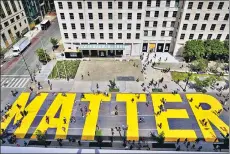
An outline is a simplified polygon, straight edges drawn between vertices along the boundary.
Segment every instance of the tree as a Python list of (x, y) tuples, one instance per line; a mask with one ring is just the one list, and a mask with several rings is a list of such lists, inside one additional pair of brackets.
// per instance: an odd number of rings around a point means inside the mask
[(44, 49), (40, 48), (39, 47), (36, 51), (37, 54), (39, 58), (39, 61), (45, 63), (49, 62), (51, 59), (49, 55), (48, 55)]
[(204, 40), (205, 52), (205, 56), (206, 56), (208, 60), (218, 60), (218, 59), (220, 60), (224, 55), (226, 48), (224, 47), (224, 43), (219, 40), (206, 40), (205, 42)]
[(224, 46), (228, 51), (229, 49), (229, 40), (225, 40), (224, 42)]
[(197, 90), (202, 92), (206, 92), (206, 89), (205, 88), (209, 86), (210, 86), (210, 79), (207, 78), (203, 80), (201, 80), (197, 77), (194, 79), (196, 87)]
[(154, 134), (151, 135), (153, 140), (156, 141), (158, 142), (156, 143), (160, 143), (158, 144), (163, 145), (165, 140), (164, 132), (162, 132), (157, 136)]
[(199, 58), (203, 58), (205, 54), (205, 50), (204, 43), (202, 40), (189, 40), (191, 41), (187, 41), (184, 48), (184, 52), (182, 54), (184, 58), (187, 61), (185, 62), (190, 62)]
[(208, 60), (201, 58), (198, 59), (192, 62), (192, 64), (190, 66), (191, 71), (200, 72), (206, 72), (208, 65)]
[(57, 39), (53, 38), (51, 38), (50, 41), (52, 43), (53, 47), (57, 47), (58, 41)]
[(39, 130), (37, 130), (36, 133), (36, 137), (39, 143), (43, 144), (46, 148), (47, 147), (46, 143), (46, 139), (47, 139), (45, 134), (44, 134)]
[(108, 85), (110, 89), (114, 89), (118, 87), (116, 87), (115, 78), (112, 82), (112, 80), (109, 80), (110, 84), (111, 85)]

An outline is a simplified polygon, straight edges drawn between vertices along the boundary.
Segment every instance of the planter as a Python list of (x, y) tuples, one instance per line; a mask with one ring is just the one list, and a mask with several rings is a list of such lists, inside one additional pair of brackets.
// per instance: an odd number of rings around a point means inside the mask
[(156, 143), (152, 143), (152, 148), (166, 148), (175, 149), (176, 148), (175, 143), (166, 143), (162, 144)]
[(153, 87), (152, 92), (162, 92), (164, 91), (160, 88), (154, 88)]
[(119, 92), (119, 88), (109, 88), (109, 92)]

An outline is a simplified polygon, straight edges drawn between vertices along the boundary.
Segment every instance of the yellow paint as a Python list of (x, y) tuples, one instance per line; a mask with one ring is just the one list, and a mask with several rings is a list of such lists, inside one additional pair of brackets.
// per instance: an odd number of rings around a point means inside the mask
[[(12, 123), (16, 124), (16, 122), (22, 118), (22, 114), (21, 116), (20, 111), (28, 111), (28, 112), (27, 116), (24, 117), (21, 123), (21, 126), (15, 130), (14, 134), (18, 137), (16, 138), (24, 138), (31, 125), (39, 110), (42, 105), (48, 94), (46, 93), (41, 93), (41, 95), (36, 97), (30, 102), (28, 106), (26, 106), (28, 100), (30, 95), (30, 93), (21, 93), (17, 100), (13, 103), (12, 108), (5, 114), (9, 114), (10, 116), (8, 119), (1, 123), (1, 129), (6, 129), (9, 124), (12, 120), (14, 117), (14, 122)], [(17, 106), (17, 104), (21, 106), (20, 110)]]
[(108, 97), (102, 94), (85, 94), (85, 98), (82, 98), (81, 101), (89, 101), (89, 109), (92, 111), (87, 114), (83, 130), (82, 135), (82, 140), (94, 140), (94, 139), (96, 128), (97, 123), (98, 119), (99, 111), (100, 107), (100, 103), (103, 101), (107, 102), (111, 100), (111, 95), (110, 93)]
[[(116, 101), (121, 102), (126, 102), (126, 110), (127, 124), (128, 128), (127, 133), (127, 140), (133, 140), (138, 141), (139, 139), (139, 129), (138, 125), (137, 106), (137, 102), (146, 102), (146, 96), (145, 94), (141, 94), (139, 95), (140, 97), (138, 100), (137, 95), (138, 94), (117, 94), (116, 97)], [(133, 97), (134, 101), (132, 103), (132, 99)]]
[[(194, 130), (170, 130), (167, 118), (184, 118), (188, 119), (190, 117), (185, 109), (167, 109), (167, 111), (163, 112), (162, 111), (160, 115), (155, 115), (156, 123), (158, 134), (159, 134), (162, 132), (164, 132), (165, 136), (165, 141), (176, 141), (179, 137), (182, 141), (183, 140), (187, 137), (189, 141), (193, 141), (197, 138), (196, 134)], [(162, 104), (161, 99), (164, 98), (166, 99), (166, 103), (180, 103), (182, 102), (181, 98), (179, 94), (174, 95), (172, 94), (151, 94), (152, 98), (152, 102), (154, 109), (154, 111), (156, 114), (159, 110), (160, 112), (159, 106)], [(161, 128), (158, 126), (161, 122), (162, 123), (162, 127)]]
[[(216, 139), (216, 135), (212, 128), (210, 124), (210, 122), (218, 128), (222, 134), (223, 133), (225, 136), (229, 131), (229, 126), (227, 125), (215, 114), (213, 112), (217, 111), (217, 112), (221, 109), (223, 110), (221, 103), (215, 98), (213, 96), (205, 94), (186, 94), (188, 101), (192, 98), (193, 98), (193, 101), (189, 103), (195, 116), (202, 133), (207, 143), (208, 142), (212, 142)], [(202, 110), (201, 106), (199, 109), (195, 106), (199, 106), (200, 103), (205, 103), (209, 104), (211, 108), (208, 110)], [(207, 120), (207, 126), (201, 125), (203, 124), (199, 121), (203, 119), (205, 119), (206, 122)], [(220, 128), (226, 128), (227, 132)]]
[[(48, 128), (55, 128), (57, 129), (55, 139), (59, 138), (64, 139), (66, 139), (66, 136), (68, 133), (69, 124), (72, 112), (72, 110), (76, 94), (74, 93), (66, 93), (66, 96), (62, 96), (62, 95), (63, 94), (59, 93), (49, 108), (46, 113), (43, 117), (40, 123), (36, 129), (34, 133), (31, 138), (34, 139), (36, 138), (36, 131), (39, 130), (44, 133), (45, 132), (46, 132)], [(61, 110), (59, 118), (54, 118), (56, 114), (60, 107), (61, 107)], [(50, 117), (49, 118), (49, 124), (46, 123), (46, 116)], [(66, 118), (67, 122), (65, 125), (63, 121), (64, 116)], [(65, 131), (63, 131), (62, 127), (66, 128), (65, 129)]]

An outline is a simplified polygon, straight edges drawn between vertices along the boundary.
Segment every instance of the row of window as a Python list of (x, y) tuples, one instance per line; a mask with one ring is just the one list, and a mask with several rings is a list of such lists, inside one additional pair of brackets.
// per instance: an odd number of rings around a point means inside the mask
[[(194, 20), (199, 20), (200, 16), (200, 13), (196, 13), (194, 17)], [(204, 20), (209, 20), (210, 14), (211, 13), (206, 13), (204, 17)], [(191, 20), (190, 17), (190, 13), (186, 13), (185, 16), (185, 20)], [(216, 13), (213, 19), (214, 20), (218, 20), (220, 15), (219, 13)], [(228, 13), (226, 14), (225, 15), (223, 20), (228, 20), (229, 18), (229, 14)]]
[[(199, 2), (197, 6), (197, 9), (202, 9), (203, 7), (203, 3), (205, 2)], [(224, 5), (224, 2), (219, 2), (217, 9), (222, 9)], [(212, 9), (214, 4), (214, 2), (209, 2), (207, 9)], [(188, 5), (187, 9), (193, 9), (193, 2), (189, 2)]]
[[(219, 31), (220, 30), (224, 30), (226, 26), (226, 24), (221, 24)], [(200, 30), (205, 30), (206, 29), (206, 25), (208, 24), (202, 24)], [(183, 24), (182, 30), (187, 30), (188, 24)], [(191, 30), (196, 30), (197, 26), (197, 24), (192, 24), (192, 26)], [(210, 28), (210, 30), (215, 30), (216, 26), (216, 24), (212, 24)]]
[[(98, 9), (104, 9), (102, 3), (103, 2), (97, 2), (97, 5)], [(108, 4), (107, 8), (109, 9), (113, 9), (113, 2), (108, 2)], [(121, 2), (118, 2), (118, 9), (123, 9), (123, 2), (119, 1)], [(133, 9), (133, 2), (129, 1), (131, 2), (128, 2), (128, 9)], [(142, 9), (143, 4), (142, 2), (138, 2), (137, 10), (138, 9)], [(68, 6), (68, 9), (73, 9), (73, 7), (72, 2), (67, 2)], [(77, 2), (78, 8), (78, 9), (82, 9), (83, 8), (82, 6), (82, 2)], [(63, 9), (63, 5), (62, 2), (58, 2), (58, 5), (59, 9)], [(88, 9), (92, 9), (92, 2), (87, 2)]]
[[(5, 22), (4, 23), (4, 27), (8, 27), (9, 26), (9, 22), (7, 21)], [(15, 22), (14, 18), (13, 18), (11, 19), (10, 20), (11, 24)], [(24, 19), (24, 23), (27, 23), (26, 19)], [(19, 24), (21, 28), (21, 21)], [(2, 28), (2, 25), (1, 26)], [(16, 29), (15, 28), (15, 30), (16, 30)]]
[[(81, 37), (82, 39), (86, 39), (86, 33), (81, 33)], [(140, 39), (140, 33), (136, 33), (135, 35), (135, 39)], [(104, 39), (104, 33), (99, 33), (100, 39)], [(114, 39), (113, 34), (114, 33), (109, 33), (109, 39)], [(118, 39), (122, 39), (123, 36), (122, 33), (118, 33)], [(131, 39), (131, 33), (127, 33), (126, 37), (127, 39)], [(77, 37), (77, 33), (72, 33), (73, 38), (76, 39), (77, 39), (78, 35)], [(95, 35), (94, 33), (90, 33), (91, 39), (95, 39)], [(64, 33), (64, 37), (67, 39), (69, 38), (69, 34), (68, 33)]]
[[(7, 1), (9, 0), (4, 0), (3, 3), (5, 9), (8, 15), (8, 16), (12, 14), (12, 12), (11, 8), (12, 6), (13, 11), (16, 12), (18, 11), (16, 6), (16, 2), (17, 2), (17, 6), (18, 4), (20, 11), (21, 9), (21, 5), (19, 0), (15, 1), (16, 0), (11, 0)], [(5, 18), (6, 16), (6, 14), (4, 10), (3, 11), (2, 3), (0, 6), (0, 14), (1, 18)], [(11, 4), (11, 7), (10, 6)]]
[[(222, 35), (223, 34), (217, 34), (216, 38), (212, 38), (212, 35), (214, 34), (208, 34), (207, 37), (208, 40), (213, 39), (219, 39), (217, 40), (221, 39)], [(184, 40), (185, 36), (184, 32), (183, 34), (180, 35), (180, 39), (183, 40)], [(203, 34), (199, 34), (197, 39), (203, 39)], [(190, 34), (189, 37), (189, 39), (194, 39), (194, 34)], [(227, 34), (225, 38), (225, 40), (228, 40), (229, 38), (229, 34)]]

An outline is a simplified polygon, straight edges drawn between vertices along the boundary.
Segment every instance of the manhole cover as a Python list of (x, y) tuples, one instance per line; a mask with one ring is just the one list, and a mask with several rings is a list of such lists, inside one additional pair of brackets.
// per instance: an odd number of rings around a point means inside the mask
[(135, 78), (132, 76), (118, 76), (117, 79), (117, 81), (135, 81)]

